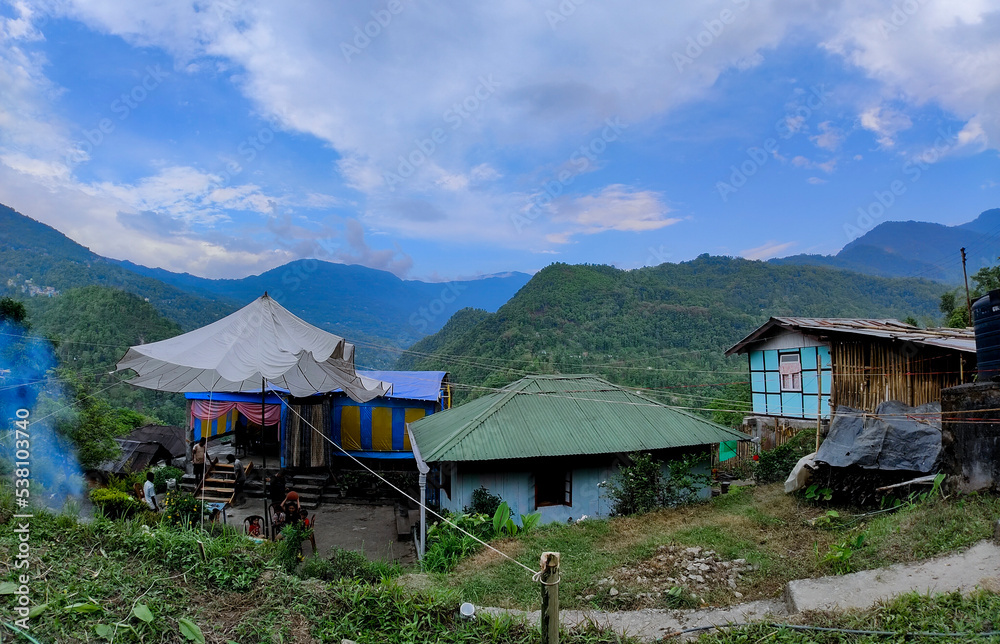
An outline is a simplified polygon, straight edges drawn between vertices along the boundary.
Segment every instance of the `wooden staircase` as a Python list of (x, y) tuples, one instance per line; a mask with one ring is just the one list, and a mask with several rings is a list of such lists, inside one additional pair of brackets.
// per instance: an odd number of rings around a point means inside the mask
[[(209, 468), (204, 481), (196, 490), (195, 495), (199, 500), (203, 498), (206, 503), (232, 503), (235, 492), (235, 477), (234, 466), (229, 463), (215, 463)], [(248, 462), (244, 467), (244, 472), (248, 476), (253, 467), (253, 462)]]

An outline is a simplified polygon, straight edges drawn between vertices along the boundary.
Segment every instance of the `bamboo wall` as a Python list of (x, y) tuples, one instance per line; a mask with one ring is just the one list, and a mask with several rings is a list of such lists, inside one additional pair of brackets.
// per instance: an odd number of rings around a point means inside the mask
[(960, 352), (942, 350), (889, 341), (880, 342), (853, 340), (831, 342), (832, 349), (833, 385), (831, 407), (846, 406), (871, 412), (881, 403), (888, 400), (898, 400), (913, 407), (941, 400), (941, 389), (973, 381), (974, 359), (963, 358)]

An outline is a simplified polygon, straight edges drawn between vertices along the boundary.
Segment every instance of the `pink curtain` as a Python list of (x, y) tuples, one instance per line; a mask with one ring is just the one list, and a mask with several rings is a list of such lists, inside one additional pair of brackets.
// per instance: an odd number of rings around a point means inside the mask
[[(257, 403), (227, 402), (201, 400), (193, 400), (191, 408), (193, 417), (203, 420), (212, 420), (221, 417), (235, 409), (252, 423), (261, 424), (261, 405)], [(274, 404), (264, 404), (264, 415), (265, 425), (271, 425), (278, 424), (280, 420), (280, 405)]]

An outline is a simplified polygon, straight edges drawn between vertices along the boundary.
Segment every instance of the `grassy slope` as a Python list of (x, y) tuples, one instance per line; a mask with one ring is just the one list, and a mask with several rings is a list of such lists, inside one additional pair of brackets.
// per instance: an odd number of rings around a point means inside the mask
[[(849, 558), (853, 569), (867, 569), (929, 557), (971, 545), (992, 535), (992, 523), (1000, 512), (1000, 499), (990, 496), (970, 496), (954, 501), (937, 500), (873, 518), (845, 528), (821, 529), (808, 525), (807, 520), (823, 515), (826, 510), (784, 493), (779, 483), (766, 486), (735, 489), (728, 495), (716, 497), (708, 504), (655, 512), (648, 515), (543, 527), (518, 540), (507, 540), (494, 545), (529, 566), (535, 566), (541, 551), (561, 551), (563, 564), (562, 601), (567, 607), (622, 609), (666, 606), (663, 599), (640, 598), (635, 595), (649, 588), (635, 580), (635, 574), (622, 574), (620, 568), (640, 569), (654, 557), (660, 545), (698, 546), (716, 551), (724, 560), (745, 559), (759, 568), (739, 582), (740, 600), (724, 585), (712, 586), (704, 596), (706, 602), (719, 605), (778, 596), (788, 580), (833, 574), (832, 566), (822, 560), (833, 544), (840, 544), (863, 532), (867, 541)], [(464, 600), (482, 604), (528, 609), (536, 603), (537, 589), (523, 583), (523, 569), (485, 550), (459, 566), (451, 576), (434, 576), (437, 587), (457, 590)], [(612, 597), (598, 581), (611, 576), (621, 594)], [(596, 595), (590, 602), (581, 598)]]

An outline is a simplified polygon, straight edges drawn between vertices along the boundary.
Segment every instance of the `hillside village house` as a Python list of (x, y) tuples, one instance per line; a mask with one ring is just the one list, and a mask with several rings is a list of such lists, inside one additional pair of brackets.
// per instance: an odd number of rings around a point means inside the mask
[(919, 328), (891, 319), (773, 317), (727, 351), (726, 355), (740, 354), (748, 357), (753, 415), (793, 421), (828, 419), (838, 405), (873, 412), (882, 401), (893, 400), (916, 406), (941, 400), (941, 389), (972, 381), (976, 367), (976, 346), (972, 329)]
[(633, 452), (648, 452), (665, 461), (718, 448), (719, 443), (748, 439), (745, 435), (679, 409), (674, 409), (592, 375), (530, 375), (496, 392), (408, 425), (420, 468), (425, 471), (428, 466), (438, 469), (440, 507), (457, 512), (472, 502), (472, 492), (481, 486), (504, 499), (517, 515), (540, 511), (542, 523), (608, 515), (611, 508), (601, 486)]
[[(414, 458), (405, 429), (405, 424), (451, 407), (451, 388), (446, 371), (362, 371), (358, 374), (393, 384), (391, 391), (366, 403), (357, 403), (340, 391), (303, 398), (296, 398), (270, 390), (262, 401), (260, 392), (227, 393), (207, 392), (185, 394), (189, 401), (190, 435), (195, 442), (203, 436), (213, 438), (231, 434), (255, 452), (268, 451), (278, 456), (277, 466), (293, 469), (329, 468), (343, 454), (337, 446), (358, 458), (408, 461), (412, 470)], [(308, 424), (321, 430), (336, 446), (316, 435)], [(264, 410), (264, 430), (261, 430), (261, 406)], [(286, 399), (293, 412), (281, 402)]]

